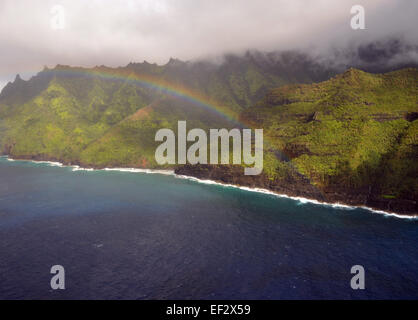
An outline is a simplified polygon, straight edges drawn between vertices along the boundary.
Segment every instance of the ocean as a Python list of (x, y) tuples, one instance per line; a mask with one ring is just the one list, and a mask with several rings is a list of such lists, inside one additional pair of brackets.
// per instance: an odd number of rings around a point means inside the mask
[[(13, 161), (0, 157), (0, 299), (402, 299), (418, 299), (418, 220), (387, 215), (362, 208), (321, 204), (301, 199), (282, 197), (273, 194), (179, 177), (164, 171), (154, 174), (146, 170), (85, 170), (47, 162)], [(55, 265), (62, 265), (65, 270), (65, 290), (52, 290), (50, 268)], [(350, 271), (353, 265), (362, 265), (365, 271), (365, 290), (353, 290), (349, 284), (353, 276)]]

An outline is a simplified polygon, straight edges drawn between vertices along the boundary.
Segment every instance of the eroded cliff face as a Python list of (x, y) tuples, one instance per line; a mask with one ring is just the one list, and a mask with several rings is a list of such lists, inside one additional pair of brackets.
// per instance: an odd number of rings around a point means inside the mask
[[(354, 205), (367, 206), (388, 211), (409, 214), (417, 214), (418, 186), (418, 123), (416, 116), (418, 108), (418, 69), (408, 68), (385, 74), (371, 74), (353, 68), (324, 82), (307, 85), (288, 85), (275, 89), (256, 105), (244, 111), (241, 116), (252, 128), (264, 128), (265, 155), (272, 150), (283, 154), (290, 166), (312, 184), (328, 202), (338, 202)], [(282, 184), (281, 176), (286, 170), (281, 161), (273, 161), (264, 161), (264, 171), (273, 183), (272, 189)], [(293, 188), (291, 195), (299, 189), (299, 181), (292, 180)]]
[(236, 165), (184, 165), (175, 169), (175, 174), (191, 176), (201, 179), (207, 179), (223, 183), (232, 184), (240, 186), (245, 186), (253, 188), (262, 188), (274, 191), (275, 192), (288, 195), (319, 199), (323, 201), (327, 200), (322, 195), (320, 191), (310, 184), (308, 180), (298, 173), (294, 172), (279, 182), (270, 179), (266, 174), (262, 173), (259, 175), (244, 175), (243, 167)]
[[(241, 105), (240, 99), (228, 99), (227, 109), (236, 115), (232, 123), (224, 109), (220, 114), (166, 93), (143, 89), (136, 81), (150, 68), (155, 71), (156, 66), (131, 65), (120, 70), (106, 68), (80, 69), (61, 67), (43, 72), (26, 83), (19, 78), (0, 94), (0, 153), (19, 159), (59, 161), (63, 163), (92, 168), (114, 167), (168, 169), (168, 165), (160, 167), (155, 160), (155, 151), (159, 144), (155, 139), (156, 132), (163, 127), (176, 130), (178, 121), (186, 120), (189, 128), (200, 128), (206, 131), (211, 128), (234, 128), (238, 118), (240, 127), (264, 130), (264, 172), (258, 176), (244, 176), (242, 166), (177, 166), (177, 173), (234, 184), (268, 189), (278, 193), (352, 205), (364, 205), (398, 213), (417, 214), (418, 184), (418, 68), (408, 68), (384, 74), (371, 74), (353, 68), (326, 81), (310, 84), (283, 85), (271, 91), (267, 89), (277, 85), (266, 80), (269, 85), (259, 92), (262, 99), (255, 93)], [(100, 77), (101, 72), (117, 72), (130, 81), (114, 83)], [(223, 88), (231, 88), (214, 79), (217, 90), (205, 93), (214, 99)], [(232, 72), (228, 65), (223, 65), (218, 71), (224, 76)], [(175, 72), (172, 76), (180, 75), (186, 87), (195, 81)], [(239, 73), (247, 65), (239, 62), (233, 70)], [(63, 70), (75, 72), (77, 76), (68, 78)], [(174, 66), (168, 65), (160, 70), (166, 70), (170, 75)], [(198, 78), (206, 79), (196, 65)], [(203, 81), (201, 87), (202, 92), (209, 88)], [(238, 92), (248, 92), (245, 84)]]
[(260, 188), (269, 190), (279, 194), (283, 194), (288, 196), (301, 197), (317, 200), (321, 202), (336, 203), (345, 204), (355, 206), (366, 206), (375, 209), (407, 215), (416, 215), (418, 212), (418, 206), (416, 201), (407, 199), (382, 199), (379, 193), (374, 191), (372, 187), (366, 187), (353, 189), (335, 185), (324, 188), (316, 187), (305, 177), (295, 171), (284, 179), (277, 180), (272, 180), (264, 173), (254, 176), (245, 176), (243, 173), (243, 167), (239, 166), (215, 165), (184, 165), (175, 169), (175, 174), (190, 176), (200, 179), (207, 179), (222, 183), (253, 188)]

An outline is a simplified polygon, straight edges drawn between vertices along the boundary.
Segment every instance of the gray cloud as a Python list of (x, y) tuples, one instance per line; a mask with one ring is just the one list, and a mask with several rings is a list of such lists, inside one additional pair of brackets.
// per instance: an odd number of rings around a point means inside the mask
[[(238, 53), (250, 48), (264, 51), (300, 49), (319, 56), (327, 56), (332, 52), (335, 57), (348, 57), (340, 52), (387, 38), (401, 38), (415, 49), (403, 51), (393, 59), (403, 60), (403, 56), (418, 60), (415, 50), (418, 42), (417, 1), (403, 0), (370, 0), (366, 1), (336, 0), (257, 0), (126, 0), (55, 0), (38, 1), (28, 0), (2, 0), (0, 4), (0, 86), (19, 73), (24, 77), (37, 72), (45, 65), (52, 66), (59, 64), (90, 66), (103, 64), (113, 66), (125, 65), (130, 62), (146, 60), (150, 62), (164, 63), (171, 57), (187, 60), (220, 55), (224, 53)], [(350, 8), (356, 4), (364, 5), (366, 12), (366, 30), (353, 31), (350, 27)], [(51, 29), (51, 9), (55, 4), (64, 7), (65, 27), (61, 30)]]

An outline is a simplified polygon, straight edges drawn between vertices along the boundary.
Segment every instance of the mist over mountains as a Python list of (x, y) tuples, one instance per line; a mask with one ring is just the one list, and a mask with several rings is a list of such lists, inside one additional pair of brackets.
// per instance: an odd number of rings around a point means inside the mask
[[(378, 73), (393, 71), (401, 68), (418, 66), (418, 44), (412, 44), (401, 38), (387, 38), (384, 40), (371, 42), (347, 48), (333, 49), (326, 53), (309, 52), (300, 50), (278, 51), (271, 51), (249, 50), (241, 54), (227, 54), (185, 61), (173, 57), (165, 64), (159, 65), (145, 61), (143, 63), (137, 62), (130, 62), (124, 67), (117, 68), (126, 68), (139, 73), (151, 73), (156, 70), (164, 70), (165, 77), (169, 80), (176, 78), (183, 79), (185, 85), (194, 86), (192, 79), (198, 77), (202, 79), (206, 77), (211, 73), (226, 73), (253, 65), (269, 76), (266, 79), (266, 89), (253, 97), (239, 103), (247, 106), (263, 96), (268, 90), (278, 85), (286, 83), (307, 83), (325, 80), (330, 76), (350, 68), (357, 68), (367, 72)], [(50, 76), (43, 74), (40, 81), (39, 74), (26, 85), (32, 89), (23, 89), (27, 91), (35, 90), (32, 84), (36, 83), (35, 87), (42, 87)], [(14, 87), (25, 88), (24, 81), (19, 74), (15, 80)], [(3, 94), (3, 98), (9, 94), (11, 85), (11, 81)], [(55, 69), (45, 68), (50, 72)], [(277, 76), (282, 79), (272, 80)]]
[(104, 66), (85, 68), (59, 65), (51, 69), (46, 68), (28, 81), (23, 81), (19, 75), (1, 91), (0, 98), (0, 153), (23, 159), (52, 160), (89, 167), (120, 167), (161, 168), (155, 161), (155, 132), (162, 127), (176, 131), (178, 121), (186, 119), (188, 128), (232, 128), (238, 125), (265, 129), (264, 173), (254, 179), (239, 174), (242, 167), (211, 168), (198, 166), (174, 166), (178, 173), (243, 185), (268, 188), (283, 193), (309, 197), (325, 201), (341, 201), (345, 203), (367, 205), (403, 213), (413, 213), (417, 211), (416, 189), (417, 121), (417, 69), (412, 67), (383, 74), (374, 74), (351, 68), (342, 73), (340, 69), (360, 65), (367, 71), (390, 71), (409, 64), (400, 58), (405, 51), (401, 42), (390, 42), (382, 44), (376, 43), (360, 48), (352, 55), (344, 55), (349, 61), (322, 60), (297, 52), (269, 52), (249, 51), (243, 55), (226, 55), (216, 61), (212, 60), (183, 61), (172, 58), (164, 65), (131, 62), (124, 67), (112, 68)]
[[(188, 128), (224, 128), (245, 127), (265, 129), (264, 173), (254, 180), (240, 176), (241, 166), (219, 168), (175, 166), (179, 173), (255, 187), (262, 187), (283, 193), (354, 204), (369, 204), (375, 207), (406, 213), (417, 212), (416, 158), (417, 154), (417, 88), (418, 44), (416, 11), (418, 3), (410, 1), (368, 1), (366, 6), (366, 30), (350, 29), (350, 1), (233, 1), (226, 3), (181, 0), (174, 5), (167, 1), (130, 1), (127, 10), (125, 1), (109, 1), (104, 8), (101, 2), (62, 1), (62, 6), (68, 19), (63, 30), (50, 30), (49, 7), (43, 3), (12, 29), (20, 5), (5, 0), (0, 5), (0, 40), (4, 44), (0, 62), (0, 80), (10, 80), (0, 92), (0, 153), (17, 158), (37, 160), (52, 160), (94, 168), (113, 167), (160, 168), (155, 160), (155, 132), (163, 127), (176, 131), (178, 121), (186, 119)], [(29, 6), (24, 12), (33, 6), (32, 2), (21, 1)]]
[(319, 60), (326, 65), (331, 66), (330, 65), (341, 70), (352, 67), (362, 69), (368, 72), (386, 72), (406, 67), (414, 67), (418, 66), (418, 43), (410, 43), (400, 38), (385, 38), (387, 39), (362, 44), (357, 47), (351, 47), (344, 50), (340, 49), (331, 50), (328, 56), (324, 57), (318, 57)]
[[(121, 1), (117, 0), (101, 1), (64, 0), (59, 2), (64, 18), (63, 28), (58, 30), (51, 27), (52, 9), (56, 3), (49, 1), (38, 3), (28, 0), (17, 1), (5, 0), (0, 3), (0, 41), (2, 45), (2, 54), (0, 58), (0, 88), (13, 79), (18, 72), (25, 79), (35, 74), (45, 65), (51, 68), (58, 64), (75, 66), (92, 67), (96, 65), (115, 67), (146, 60), (151, 63), (165, 64), (171, 57), (186, 61), (206, 60), (210, 58), (216, 60), (225, 55), (243, 55), (249, 50), (264, 52), (300, 52), (325, 62), (333, 61), (336, 66), (342, 64), (361, 66), (360, 62), (367, 61), (369, 65), (375, 55), (392, 55), (392, 59), (384, 58), (393, 65), (416, 63), (416, 47), (418, 43), (416, 11), (418, 7), (417, 1), (401, 0), (371, 0), (358, 2), (365, 8), (365, 30), (352, 30), (350, 26), (352, 1), (264, 0), (255, 2), (250, 0), (210, 1), (181, 0), (174, 2), (166, 0)], [(375, 62), (377, 68), (385, 61)], [(357, 48), (363, 48), (359, 53)]]

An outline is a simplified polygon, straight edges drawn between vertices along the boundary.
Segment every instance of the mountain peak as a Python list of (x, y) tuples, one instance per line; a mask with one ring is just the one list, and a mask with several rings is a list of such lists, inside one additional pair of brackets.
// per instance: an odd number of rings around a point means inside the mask
[(23, 81), (19, 74), (17, 74), (15, 78), (14, 82), (18, 82)]
[(364, 72), (360, 70), (352, 67), (350, 67), (350, 68), (346, 70), (343, 74), (346, 75), (354, 75), (363, 73)]
[(170, 66), (177, 66), (183, 64), (184, 62), (178, 59), (174, 58), (171, 57), (168, 62), (167, 65)]
[(368, 75), (372, 75), (361, 70), (351, 67), (341, 74), (336, 76), (337, 77), (334, 78), (343, 80), (352, 85), (356, 84), (358, 86), (359, 82), (364, 80)]

